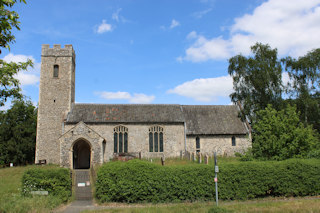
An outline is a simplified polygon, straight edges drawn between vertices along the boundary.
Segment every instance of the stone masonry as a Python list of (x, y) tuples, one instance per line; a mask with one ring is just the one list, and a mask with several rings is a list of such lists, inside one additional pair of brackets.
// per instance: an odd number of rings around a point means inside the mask
[[(232, 156), (237, 152), (242, 153), (247, 150), (251, 146), (251, 142), (248, 137), (247, 135), (218, 135), (214, 136), (199, 136), (200, 142), (200, 152), (203, 154), (207, 154), (212, 157), (214, 151), (218, 154), (216, 155)], [(187, 136), (187, 150), (191, 152), (195, 152), (196, 150), (196, 136)], [(232, 137), (236, 137), (235, 138), (236, 143), (235, 146), (232, 146)]]
[[(60, 164), (60, 145), (58, 139), (62, 133), (63, 115), (70, 111), (71, 105), (74, 101), (75, 97), (75, 54), (72, 45), (67, 45), (63, 48), (59, 45), (55, 45), (51, 49), (48, 44), (42, 46), (41, 64), (40, 85), (37, 128), (36, 151), (36, 156), (35, 161), (46, 159), (48, 163)], [(59, 70), (58, 77), (53, 76), (54, 65), (59, 65)]]

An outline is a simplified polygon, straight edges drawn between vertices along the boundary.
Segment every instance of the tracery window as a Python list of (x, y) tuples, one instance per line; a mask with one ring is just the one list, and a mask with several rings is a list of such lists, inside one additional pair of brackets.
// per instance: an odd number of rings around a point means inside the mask
[(114, 153), (127, 153), (128, 151), (128, 128), (120, 125), (114, 128)]
[(54, 65), (53, 70), (53, 77), (57, 78), (59, 74), (59, 65)]
[(153, 126), (149, 128), (149, 152), (163, 152), (163, 128), (159, 126)]

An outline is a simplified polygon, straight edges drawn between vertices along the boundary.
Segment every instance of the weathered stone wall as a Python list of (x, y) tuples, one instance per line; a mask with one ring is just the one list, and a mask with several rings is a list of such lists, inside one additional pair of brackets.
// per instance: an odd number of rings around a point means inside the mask
[[(141, 124), (127, 124), (122, 126), (128, 127), (128, 152), (141, 152), (143, 158), (152, 158), (165, 156), (166, 157), (180, 157), (180, 152), (185, 150), (184, 139), (184, 128), (183, 124), (173, 124), (159, 125), (164, 128), (164, 152), (162, 153), (149, 152), (149, 128), (155, 125)], [(236, 146), (232, 146), (232, 135), (221, 135), (217, 136), (200, 136), (200, 149), (201, 153), (211, 155), (216, 151), (218, 155), (222, 155), (233, 156), (235, 152), (242, 152), (251, 147), (251, 143), (249, 137), (245, 135), (235, 135), (236, 141)], [(104, 157), (104, 162), (108, 161), (113, 158), (114, 142), (113, 130), (118, 124), (88, 124), (88, 126), (103, 138), (106, 143), (105, 150), (102, 154)], [(196, 152), (196, 136), (187, 136), (187, 151), (192, 152)], [(75, 126), (70, 124), (65, 126), (65, 132), (71, 129)], [(96, 153), (102, 153), (99, 151), (92, 150)], [(101, 144), (101, 138), (98, 143)]]
[[(215, 151), (217, 152), (217, 155), (235, 156), (234, 155), (235, 152), (239, 152), (242, 153), (250, 147), (251, 147), (251, 141), (247, 135), (218, 135), (216, 136), (198, 136), (200, 139), (200, 152), (212, 156)], [(187, 150), (190, 152), (196, 152), (196, 136), (187, 136)], [(236, 146), (232, 146), (232, 136), (235, 136), (236, 140)]]
[(60, 144), (60, 165), (66, 167), (71, 168), (72, 170), (73, 166), (72, 164), (73, 158), (73, 145), (77, 142), (81, 140), (83, 140), (87, 142), (90, 146), (91, 150), (91, 156), (90, 165), (95, 164), (99, 164), (103, 163), (103, 154), (104, 156), (103, 150), (104, 152), (103, 147), (104, 139), (98, 134), (82, 122), (78, 124), (73, 128), (66, 132), (59, 138)]
[[(36, 147), (36, 156), (35, 161), (46, 159), (48, 163), (60, 164), (60, 146), (58, 138), (62, 135), (62, 127), (63, 115), (71, 109), (71, 105), (74, 101), (75, 87), (74, 83), (75, 81), (75, 54), (72, 45), (66, 45), (62, 49), (60, 45), (56, 45), (52, 48), (47, 45), (42, 46), (41, 70), (40, 79), (39, 100), (38, 117)], [(58, 77), (54, 77), (53, 74), (54, 65), (59, 65), (59, 73)]]
[[(149, 128), (155, 125), (141, 124), (127, 124), (122, 126), (128, 127), (128, 152), (141, 152), (143, 158), (151, 158), (164, 156), (169, 157), (177, 157), (180, 155), (180, 151), (184, 151), (184, 124), (175, 124), (158, 125), (164, 128), (164, 152), (149, 152)], [(119, 125), (113, 124), (88, 124), (88, 126), (104, 138), (106, 142), (104, 157), (104, 161), (108, 161), (113, 157), (114, 147), (114, 134), (113, 136), (114, 128)], [(75, 125), (65, 125), (65, 131), (69, 130)]]

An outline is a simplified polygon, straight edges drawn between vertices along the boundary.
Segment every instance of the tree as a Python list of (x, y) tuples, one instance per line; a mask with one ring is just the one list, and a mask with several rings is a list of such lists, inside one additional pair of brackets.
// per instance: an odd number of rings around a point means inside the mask
[[(19, 26), (20, 22), (18, 21), (19, 17), (19, 15), (14, 11), (10, 11), (9, 9), (13, 7), (17, 0), (1, 0), (0, 3), (0, 28), (1, 32), (0, 37), (0, 46), (6, 48), (10, 49), (10, 48), (9, 44), (14, 42), (15, 41), (15, 37), (12, 33), (12, 29), (15, 28), (19, 30), (21, 30)], [(20, 0), (20, 2), (26, 3), (26, 1), (24, 0)]]
[(36, 137), (36, 132), (37, 112), (35, 108), (30, 101), (18, 100), (14, 100), (12, 108), (6, 111), (2, 111), (0, 114), (0, 164), (5, 164), (13, 163), (18, 165), (30, 163), (34, 162), (35, 145)]
[(277, 108), (279, 108), (282, 99), (281, 95), (283, 90), (282, 81), (282, 66), (280, 61), (277, 56), (277, 49), (271, 49), (270, 45), (265, 45), (257, 42), (251, 49), (253, 56), (246, 57), (241, 55), (235, 56), (229, 59), (228, 73), (233, 77), (233, 87), (234, 91), (230, 96), (232, 101), (235, 103), (239, 101), (243, 107), (243, 114), (249, 118), (250, 122), (254, 122), (257, 110), (258, 111), (265, 108), (269, 104), (271, 104)]
[(320, 102), (320, 48), (308, 52), (305, 56), (300, 57), (297, 59), (290, 57), (288, 57), (282, 60), (285, 64), (286, 71), (288, 71), (291, 80), (289, 83), (289, 92), (290, 96), (294, 101), (298, 109), (301, 113), (301, 120), (306, 124), (312, 124), (320, 133), (320, 112), (319, 108)]
[[(8, 98), (21, 98), (22, 96), (19, 85), (19, 81), (14, 77), (18, 72), (22, 70), (27, 70), (28, 67), (33, 65), (31, 59), (24, 63), (13, 63), (15, 62), (7, 63), (0, 59), (0, 106), (4, 105)], [(1, 0), (0, 3), (0, 47), (5, 48), (10, 50), (10, 44), (14, 42), (15, 38), (12, 32), (13, 27), (20, 30), (19, 26), (20, 22), (18, 21), (19, 17), (17, 13), (10, 10), (17, 1), (18, 0)], [(26, 0), (20, 0), (20, 2), (26, 3)]]
[(266, 109), (257, 112), (257, 121), (254, 125), (252, 152), (255, 158), (267, 160), (282, 160), (297, 157), (306, 157), (310, 151), (315, 150), (319, 147), (319, 142), (315, 135), (314, 131), (310, 125), (305, 126), (299, 119), (299, 113), (296, 112), (296, 107), (288, 105), (282, 110), (278, 111), (269, 104)]

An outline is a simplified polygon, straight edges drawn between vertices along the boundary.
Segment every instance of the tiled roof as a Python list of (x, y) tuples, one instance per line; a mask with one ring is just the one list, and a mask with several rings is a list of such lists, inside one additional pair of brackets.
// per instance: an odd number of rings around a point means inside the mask
[(147, 104), (73, 104), (71, 111), (67, 117), (67, 123), (77, 123), (81, 121), (88, 123), (160, 123), (186, 123), (186, 133), (189, 135), (196, 135), (201, 134), (205, 135), (228, 134), (246, 134), (247, 132), (245, 125), (238, 116), (238, 111), (237, 106), (211, 105), (193, 105)]

